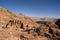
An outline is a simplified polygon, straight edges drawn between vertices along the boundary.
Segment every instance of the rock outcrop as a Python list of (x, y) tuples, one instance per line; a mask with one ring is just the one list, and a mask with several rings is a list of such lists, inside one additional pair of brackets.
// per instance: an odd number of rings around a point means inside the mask
[(55, 23), (58, 27), (59, 29), (60, 27), (60, 19), (58, 19)]

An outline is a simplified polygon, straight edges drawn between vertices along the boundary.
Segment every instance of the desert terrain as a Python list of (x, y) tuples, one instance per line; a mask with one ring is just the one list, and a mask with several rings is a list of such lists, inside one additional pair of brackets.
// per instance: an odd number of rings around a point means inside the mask
[(0, 8), (0, 40), (60, 40), (60, 19), (58, 18), (59, 19), (55, 18), (35, 18), (26, 16), (21, 13), (20, 13), (17, 15), (14, 13), (5, 8), (1, 7)]

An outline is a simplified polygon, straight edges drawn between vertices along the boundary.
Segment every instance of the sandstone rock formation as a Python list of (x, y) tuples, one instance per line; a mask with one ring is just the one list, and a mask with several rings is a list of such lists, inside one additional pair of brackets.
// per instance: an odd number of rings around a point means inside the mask
[(11, 12), (8, 10), (4, 8), (0, 7), (0, 40), (60, 40), (60, 30), (59, 32), (60, 28), (59, 30), (58, 27), (55, 23), (56, 22), (53, 22), (45, 20), (41, 21), (42, 20), (38, 21), (34, 21), (36, 20), (29, 18), (31, 17), (24, 16), (24, 15), (20, 13), (21, 14), (16, 15), (12, 12)]

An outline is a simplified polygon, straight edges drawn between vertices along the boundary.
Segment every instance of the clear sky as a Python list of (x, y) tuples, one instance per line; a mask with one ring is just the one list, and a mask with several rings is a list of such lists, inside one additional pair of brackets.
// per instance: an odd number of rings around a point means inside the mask
[(0, 0), (0, 6), (1, 6), (8, 9), (9, 10), (17, 14), (20, 13), (22, 13), (27, 16), (37, 17), (41, 17), (45, 18), (43, 17), (56, 18), (60, 18), (60, 0)]

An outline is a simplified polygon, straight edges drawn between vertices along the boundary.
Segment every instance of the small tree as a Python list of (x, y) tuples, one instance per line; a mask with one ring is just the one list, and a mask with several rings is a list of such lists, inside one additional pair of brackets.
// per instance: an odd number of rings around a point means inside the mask
[(39, 37), (40, 35), (40, 28), (39, 27), (35, 28), (34, 26), (34, 31), (36, 32)]

